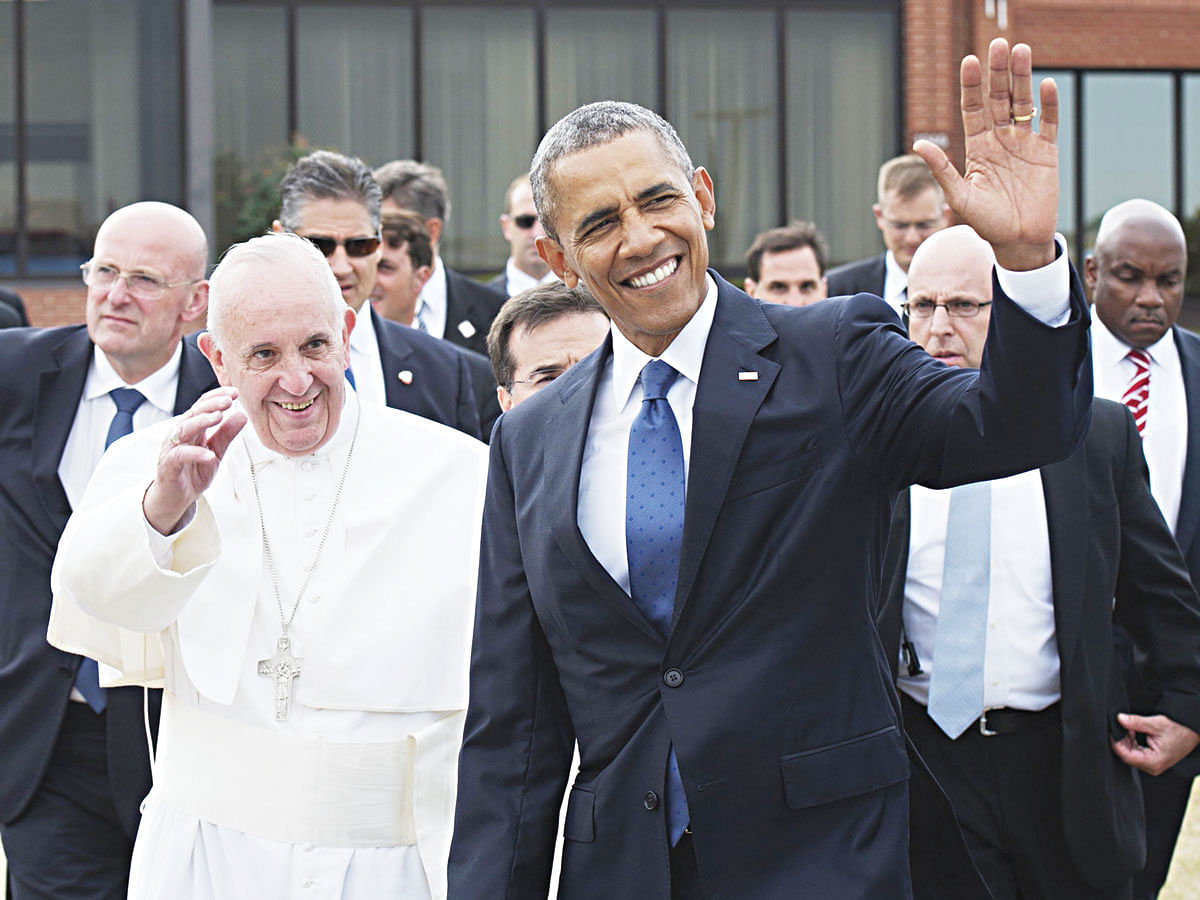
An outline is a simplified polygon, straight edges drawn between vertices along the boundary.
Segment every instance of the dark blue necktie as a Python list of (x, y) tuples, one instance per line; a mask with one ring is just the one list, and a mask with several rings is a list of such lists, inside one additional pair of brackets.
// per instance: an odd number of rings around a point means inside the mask
[(345, 376), (346, 380), (350, 383), (351, 387), (356, 391), (356, 384), (354, 375), (351, 367), (348, 366), (345, 370)]
[[(147, 399), (137, 390), (129, 388), (118, 388), (109, 392), (116, 406), (117, 410), (111, 422), (106, 436), (105, 445), (106, 450), (114, 441), (133, 432), (133, 414)], [(107, 704), (105, 690), (100, 687), (98, 679), (98, 666), (95, 660), (83, 656), (75, 680), (75, 686), (93, 710), (97, 713), (103, 712)]]
[[(626, 537), (631, 598), (665, 638), (671, 631), (683, 528), (686, 487), (682, 443), (679, 428), (665, 395), (679, 373), (662, 360), (652, 360), (643, 368), (640, 377), (644, 395), (641, 408), (631, 427), (628, 448), (626, 515)], [(688, 824), (689, 815), (673, 744), (669, 752), (666, 777), (666, 819), (671, 845), (675, 846)]]

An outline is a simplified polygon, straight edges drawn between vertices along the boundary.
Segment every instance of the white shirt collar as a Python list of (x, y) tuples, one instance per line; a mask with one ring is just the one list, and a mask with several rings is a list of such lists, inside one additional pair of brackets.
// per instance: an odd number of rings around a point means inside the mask
[(93, 359), (85, 382), (84, 400), (92, 400), (107, 394), (114, 389), (127, 387), (137, 389), (150, 404), (169, 415), (173, 414), (177, 391), (177, 381), (182, 355), (182, 344), (180, 340), (168, 362), (150, 375), (135, 384), (126, 384), (117, 373), (105, 354), (98, 346), (94, 346)]
[(885, 278), (884, 287), (885, 295), (883, 299), (897, 308), (903, 301), (905, 289), (907, 285), (907, 273), (901, 268), (896, 260), (892, 251), (888, 250), (885, 254)]
[(355, 325), (350, 335), (350, 347), (353, 352), (360, 353), (369, 359), (377, 359), (379, 355), (378, 350), (378, 340), (373, 324), (372, 308), (369, 300), (364, 300), (355, 319)]
[[(700, 306), (689, 321), (659, 357), (682, 375), (697, 385), (704, 352), (715, 315), (717, 287), (711, 275), (705, 274), (706, 294)], [(610, 327), (613, 341), (613, 386), (617, 409), (623, 409), (629, 401), (643, 367), (654, 358), (646, 354), (630, 342), (613, 323)]]
[[(1093, 310), (1092, 334), (1093, 354), (1096, 364), (1102, 367), (1117, 367), (1122, 365), (1131, 347), (1111, 333)], [(1181, 371), (1181, 365), (1173, 334), (1173, 329), (1169, 328), (1156, 343), (1145, 349), (1150, 357), (1152, 366), (1157, 365), (1166, 371), (1175, 372)]]
[(423, 287), (418, 296), (418, 311), (422, 300), (432, 311), (439, 311), (444, 319), (447, 305), (447, 288), (446, 269), (439, 256), (435, 254), (430, 276)]
[(526, 273), (518, 268), (510, 256), (506, 264), (506, 285), (508, 293), (512, 296), (520, 292), (539, 285), (559, 281), (553, 271), (548, 271), (542, 278), (538, 279)]

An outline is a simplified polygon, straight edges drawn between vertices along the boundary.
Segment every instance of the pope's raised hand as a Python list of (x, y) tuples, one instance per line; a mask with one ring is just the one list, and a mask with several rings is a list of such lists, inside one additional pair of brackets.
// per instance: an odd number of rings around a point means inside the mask
[(246, 424), (247, 418), (243, 412), (232, 408), (238, 391), (231, 387), (221, 387), (202, 395), (187, 412), (173, 420), (175, 424), (161, 446), (155, 477), (143, 500), (143, 510), (147, 520), (159, 533), (166, 535), (174, 532), (202, 493), (211, 483), (230, 443)]
[(961, 107), (965, 138), (965, 171), (961, 177), (943, 151), (929, 141), (917, 141), (913, 149), (924, 159), (943, 190), (948, 204), (959, 217), (993, 246), (998, 264), (1012, 270), (1028, 270), (1050, 263), (1055, 257), (1054, 239), (1058, 201), (1058, 175), (1057, 152), (1058, 98), (1055, 84), (1048, 78), (1040, 84), (1040, 116), (1039, 133), (1032, 130), (1034, 111), (1031, 52), (1027, 45), (1017, 43), (1010, 53), (1006, 40), (997, 37), (989, 46), (986, 80), (978, 57), (966, 56), (961, 64)]

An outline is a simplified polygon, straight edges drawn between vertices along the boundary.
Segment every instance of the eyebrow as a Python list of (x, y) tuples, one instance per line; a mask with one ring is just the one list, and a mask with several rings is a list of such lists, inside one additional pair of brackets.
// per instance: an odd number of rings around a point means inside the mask
[[(594, 211), (583, 219), (575, 229), (574, 233), (579, 236), (589, 230), (592, 225), (614, 214), (617, 210), (618, 206), (612, 205)], [(639, 192), (635, 197), (636, 202), (640, 202), (665, 192), (679, 192), (678, 187), (670, 182), (660, 182)]]

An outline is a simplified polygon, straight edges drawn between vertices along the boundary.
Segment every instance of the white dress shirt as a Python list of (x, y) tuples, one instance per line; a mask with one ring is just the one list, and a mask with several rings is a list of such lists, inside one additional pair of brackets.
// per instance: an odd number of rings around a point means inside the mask
[(509, 296), (513, 296), (520, 292), (542, 284), (552, 283), (559, 280), (553, 271), (549, 271), (539, 279), (532, 276), (519, 269), (510, 256), (506, 265), (506, 289)]
[(906, 300), (907, 272), (901, 268), (896, 260), (892, 251), (888, 250), (885, 255), (885, 277), (883, 291), (883, 298), (896, 312), (898, 316), (904, 316), (901, 307)]
[(382, 364), (379, 351), (378, 340), (373, 324), (370, 303), (366, 301), (361, 308), (350, 336), (350, 359), (356, 392), (360, 398), (369, 402), (386, 405), (386, 394)]
[[(989, 596), (984, 665), (984, 709), (1005, 707), (1040, 711), (1060, 699), (1059, 659), (1056, 641), (1048, 530), (1043, 489), (1038, 469), (991, 482), (991, 524)], [(923, 673), (910, 677), (902, 664), (899, 670), (898, 688), (924, 706), (928, 703), (930, 675), (936, 668), (936, 633), (940, 603), (951, 489), (933, 490), (914, 485), (910, 490), (912, 512), (908, 566), (904, 593), (903, 618), (905, 637), (914, 646)]]
[[(1146, 349), (1150, 359), (1150, 385), (1149, 402), (1143, 434), (1143, 449), (1150, 472), (1151, 490), (1169, 527), (1175, 530), (1180, 505), (1188, 439), (1187, 403), (1180, 360), (1172, 331), (1168, 330), (1160, 340)], [(1135, 372), (1135, 363), (1125, 358), (1131, 348), (1110, 332), (1097, 316), (1093, 316), (1092, 335), (1095, 396), (1120, 402)]]
[(416, 327), (417, 316), (424, 324), (427, 333), (440, 338), (445, 336), (447, 324), (448, 304), (446, 268), (438, 255), (434, 254), (431, 274), (419, 294), (412, 327)]

